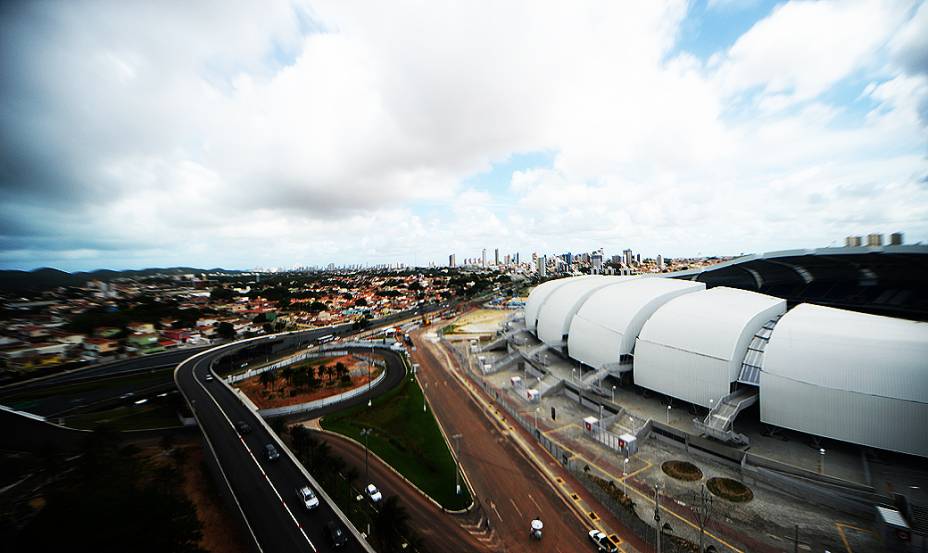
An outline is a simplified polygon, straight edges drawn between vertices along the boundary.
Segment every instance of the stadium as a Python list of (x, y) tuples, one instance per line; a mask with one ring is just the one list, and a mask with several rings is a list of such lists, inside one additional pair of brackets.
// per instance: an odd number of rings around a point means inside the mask
[(742, 445), (748, 439), (732, 430), (737, 415), (757, 402), (762, 424), (864, 446), (928, 457), (928, 327), (927, 246), (889, 246), (786, 251), (747, 256), (696, 271), (630, 277), (587, 275), (546, 281), (531, 291), (524, 309), (525, 329), (539, 339), (546, 348), (580, 364), (581, 384), (594, 391), (607, 376), (710, 410), (698, 427), (705, 435)]

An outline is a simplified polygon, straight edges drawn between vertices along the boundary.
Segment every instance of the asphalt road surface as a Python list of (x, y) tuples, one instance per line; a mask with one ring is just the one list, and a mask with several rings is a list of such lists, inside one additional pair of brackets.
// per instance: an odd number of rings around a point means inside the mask
[[(440, 347), (422, 338), (420, 332), (413, 335), (417, 349), (412, 358), (421, 365), (417, 375), (427, 387), (426, 392), (435, 413), (448, 434), (462, 434), (461, 463), (473, 486), (482, 510), (489, 518), (504, 551), (511, 552), (542, 551), (560, 553), (593, 551), (587, 533), (589, 529), (566, 505), (563, 498), (550, 487), (545, 479), (508, 437), (509, 431), (492, 422), (453, 375), (449, 374), (448, 361), (439, 353)], [(544, 535), (540, 544), (529, 537), (530, 521), (537, 516), (544, 522)], [(548, 465), (557, 466), (552, 458), (541, 457)]]
[[(392, 495), (400, 496), (400, 503), (406, 510), (410, 517), (409, 524), (423, 539), (423, 550), (432, 553), (475, 553), (487, 551), (489, 543), (492, 539), (488, 532), (482, 530), (477, 518), (470, 515), (460, 515), (443, 512), (441, 508), (429, 499), (375, 456), (368, 456), (368, 476), (365, 482), (365, 454), (363, 446), (341, 436), (323, 432), (316, 432), (316, 437), (328, 443), (333, 453), (358, 470), (362, 484), (374, 483), (386, 498)], [(464, 528), (466, 524), (470, 530)]]
[[(243, 404), (239, 397), (219, 379), (205, 381), (212, 360), (254, 342), (243, 344), (234, 344), (196, 357), (181, 364), (175, 374), (176, 383), (190, 404), (202, 431), (214, 450), (221, 469), (241, 509), (250, 531), (263, 552), (329, 551), (330, 547), (324, 526), (327, 521), (339, 521), (335, 511), (323, 501), (318, 509), (308, 512), (303, 509), (296, 495), (296, 489), (309, 484), (298, 466), (283, 451), (277, 461), (268, 461), (264, 455), (265, 444), (276, 443), (254, 412)], [(387, 362), (387, 377), (369, 393), (375, 397), (388, 391), (405, 377), (405, 366), (399, 356), (394, 353), (381, 350)], [(303, 416), (319, 416), (332, 410), (367, 401), (370, 396), (366, 393), (333, 406)], [(364, 550), (349, 532), (350, 543), (338, 550), (351, 552)], [(235, 428), (236, 421), (245, 421), (253, 431), (241, 436)], [(304, 340), (332, 331), (325, 330), (303, 333), (299, 336)], [(290, 337), (291, 344), (296, 346), (297, 337)], [(356, 351), (370, 351), (364, 348)]]

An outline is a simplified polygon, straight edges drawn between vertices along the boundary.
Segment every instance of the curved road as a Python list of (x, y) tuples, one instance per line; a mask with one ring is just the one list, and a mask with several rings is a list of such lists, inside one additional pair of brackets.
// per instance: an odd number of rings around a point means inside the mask
[[(278, 460), (269, 462), (264, 455), (264, 447), (272, 442), (279, 451), (282, 445), (262, 419), (243, 402), (221, 378), (205, 381), (214, 360), (267, 338), (261, 337), (231, 344), (201, 353), (181, 363), (175, 371), (176, 384), (188, 402), (230, 488), (248, 527), (261, 551), (268, 552), (327, 551), (331, 548), (323, 525), (329, 521), (337, 521), (345, 527), (340, 515), (322, 499), (319, 508), (307, 513), (299, 502), (295, 492), (300, 486), (309, 485), (319, 494), (319, 487), (309, 482), (302, 468), (284, 447)], [(406, 367), (398, 354), (381, 349), (387, 364), (387, 376), (370, 391), (342, 402), (301, 414), (305, 417), (313, 417), (360, 403), (389, 391), (405, 377)], [(283, 342), (292, 346), (333, 331), (326, 329), (286, 335)], [(360, 537), (348, 528), (349, 543), (338, 551), (370, 551)], [(235, 424), (243, 420), (254, 430), (245, 436), (238, 433)], [(368, 348), (354, 348), (359, 352), (368, 352)]]

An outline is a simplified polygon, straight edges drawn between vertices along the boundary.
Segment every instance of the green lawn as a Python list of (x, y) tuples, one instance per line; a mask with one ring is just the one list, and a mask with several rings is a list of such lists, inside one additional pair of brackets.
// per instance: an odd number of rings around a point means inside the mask
[(399, 387), (375, 400), (372, 407), (362, 404), (323, 419), (320, 425), (325, 429), (348, 436), (364, 444), (364, 439), (360, 434), (362, 429), (368, 427), (374, 429), (368, 438), (370, 449), (439, 503), (448, 509), (454, 510), (466, 508), (472, 502), (466, 487), (463, 483), (461, 495), (455, 495), (455, 464), (452, 456), (431, 411), (423, 412), (423, 394), (417, 383), (407, 378)]

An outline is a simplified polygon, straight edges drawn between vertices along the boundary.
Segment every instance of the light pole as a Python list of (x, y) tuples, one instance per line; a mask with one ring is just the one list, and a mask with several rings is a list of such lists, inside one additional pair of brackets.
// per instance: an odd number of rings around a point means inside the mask
[(612, 385), (612, 402), (615, 403), (615, 396), (616, 386), (614, 385)]
[(627, 497), (627, 470), (629, 458), (625, 456), (623, 466), (623, 492)]
[(572, 368), (572, 380), (576, 381), (576, 368)]
[(670, 422), (670, 415), (672, 407), (669, 405), (668, 404), (666, 414), (667, 412), (667, 423), (669, 426)]
[(368, 437), (371, 432), (371, 428), (365, 428), (361, 430), (361, 434), (364, 438), (365, 448), (365, 481), (368, 482)]
[(462, 438), (462, 434), (456, 434), (451, 437), (456, 441), (456, 452), (457, 450), (456, 459), (455, 486), (456, 494), (460, 494), (461, 488), (459, 480), (460, 476), (460, 439)]
[(426, 412), (426, 406), (427, 406), (425, 390), (427, 390), (428, 384), (429, 383), (424, 383), (423, 396), (423, 412)]
[(371, 345), (369, 361), (368, 372), (368, 398), (369, 396), (368, 404), (368, 408), (372, 407), (372, 399), (370, 394), (371, 392), (371, 376), (373, 360), (373, 345)]
[(820, 448), (819, 451), (820, 455), (819, 474), (824, 474), (824, 465), (825, 453), (826, 453), (824, 448)]

